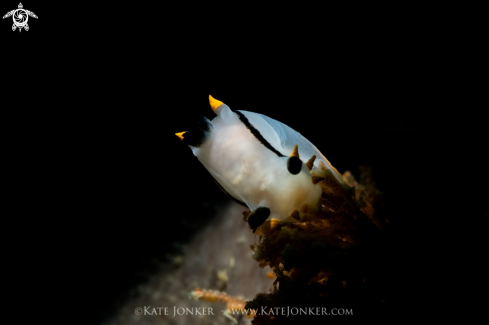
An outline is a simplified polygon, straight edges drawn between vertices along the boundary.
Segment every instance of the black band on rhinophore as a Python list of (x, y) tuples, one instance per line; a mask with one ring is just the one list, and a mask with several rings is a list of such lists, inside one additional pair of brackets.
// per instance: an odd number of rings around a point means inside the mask
[(188, 145), (199, 148), (205, 141), (207, 137), (208, 133), (202, 129), (198, 129), (194, 128), (189, 131), (184, 133), (183, 136), (182, 142), (187, 145)]
[(209, 134), (213, 130), (213, 126), (208, 118), (202, 115), (197, 115), (199, 116), (195, 117), (191, 123), (191, 129), (183, 134), (183, 143), (195, 147), (200, 147), (205, 141)]
[(194, 120), (192, 124), (192, 126), (196, 126), (195, 127), (203, 130), (208, 132), (212, 131), (213, 127), (212, 123), (211, 122), (208, 118), (203, 115), (198, 115)]

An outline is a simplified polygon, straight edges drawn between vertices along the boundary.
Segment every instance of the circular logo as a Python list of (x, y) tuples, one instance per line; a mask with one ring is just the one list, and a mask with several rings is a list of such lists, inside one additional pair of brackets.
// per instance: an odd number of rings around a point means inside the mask
[(22, 9), (18, 9), (13, 13), (13, 17), (14, 23), (17, 27), (22, 27), (26, 25), (28, 20), (28, 15), (26, 11)]

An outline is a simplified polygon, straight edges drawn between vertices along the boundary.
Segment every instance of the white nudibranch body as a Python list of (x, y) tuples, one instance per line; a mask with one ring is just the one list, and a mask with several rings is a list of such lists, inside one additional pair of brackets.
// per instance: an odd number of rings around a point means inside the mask
[[(199, 128), (177, 134), (182, 140), (190, 146), (194, 154), (215, 179), (219, 186), (236, 201), (247, 206), (251, 211), (249, 223), (251, 228), (255, 228), (269, 218), (284, 220), (294, 213), (296, 217), (316, 212), (320, 206), (321, 186), (312, 181), (311, 169), (317, 169), (319, 164), (330, 170), (338, 181), (343, 184), (344, 182), (341, 176), (316, 147), (300, 134), (284, 124), (261, 114), (245, 111), (233, 111), (226, 105), (210, 96), (210, 104), (217, 116), (211, 122), (202, 116)], [(313, 155), (317, 158), (308, 162)], [(255, 220), (251, 220), (256, 213)]]

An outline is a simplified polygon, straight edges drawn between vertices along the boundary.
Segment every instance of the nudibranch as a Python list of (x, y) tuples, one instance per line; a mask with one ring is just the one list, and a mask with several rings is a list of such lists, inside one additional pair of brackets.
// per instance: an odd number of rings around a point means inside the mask
[(239, 110), (233, 111), (224, 103), (209, 96), (210, 106), (217, 116), (211, 121), (204, 116), (199, 116), (194, 126), (188, 131), (175, 134), (190, 147), (194, 154), (214, 178), (219, 187), (236, 202), (249, 208), (251, 212), (248, 217), (249, 228), (255, 229), (269, 219), (277, 219), (281, 221), (294, 221), (319, 210), (322, 190), (319, 182), (323, 178), (316, 176), (312, 176), (310, 172), (329, 169), (340, 184), (345, 184), (342, 177), (317, 148), (299, 133), (282, 123), (264, 115), (252, 112)]

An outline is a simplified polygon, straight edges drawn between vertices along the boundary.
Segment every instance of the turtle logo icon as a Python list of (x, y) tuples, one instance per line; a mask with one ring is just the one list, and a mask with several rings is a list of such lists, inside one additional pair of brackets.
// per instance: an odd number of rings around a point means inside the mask
[(14, 24), (12, 26), (12, 31), (15, 31), (18, 27), (19, 33), (23, 27), (27, 32), (29, 29), (29, 27), (27, 23), (28, 19), (29, 15), (30, 16), (37, 19), (39, 17), (32, 12), (28, 10), (23, 9), (23, 5), (19, 2), (18, 8), (9, 12), (3, 16), (3, 19), (12, 16)]

